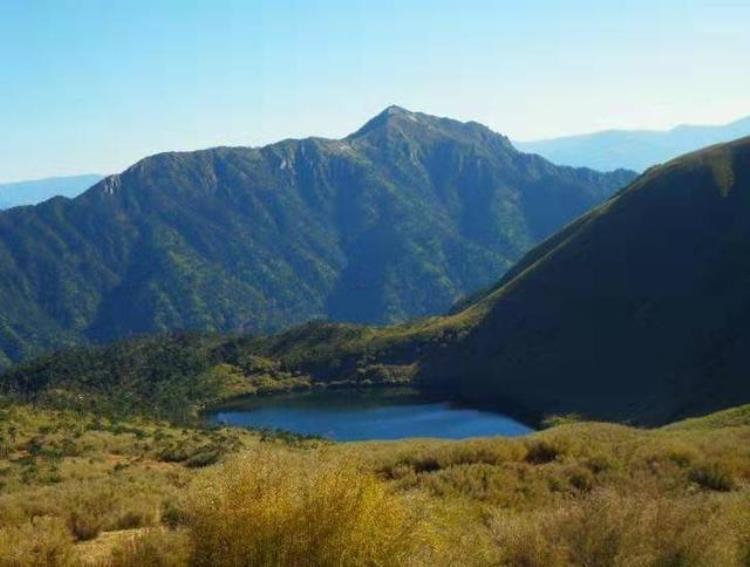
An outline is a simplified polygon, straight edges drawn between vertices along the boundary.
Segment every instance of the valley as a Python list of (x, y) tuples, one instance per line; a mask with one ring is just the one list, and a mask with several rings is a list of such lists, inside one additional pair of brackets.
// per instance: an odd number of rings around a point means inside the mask
[(750, 567), (750, 84), (749, 1), (507, 2), (357, 1), (0, 0), (0, 567)]
[[(478, 289), (440, 315), (428, 315), (393, 324), (314, 320), (276, 333), (219, 332), (209, 329), (140, 334), (117, 340), (83, 340), (10, 366), (0, 380), (0, 555), (8, 565), (181, 566), (249, 564), (280, 565), (488, 565), (531, 566), (666, 564), (742, 566), (750, 555), (750, 411), (750, 393), (744, 347), (750, 337), (743, 315), (747, 309), (750, 184), (750, 139), (742, 139), (687, 155), (649, 171), (534, 247), (493, 284)], [(386, 135), (411, 113), (391, 109), (355, 136)], [(496, 136), (480, 127), (448, 121), (444, 127), (463, 136)], [(114, 178), (79, 199), (106, 199)]]

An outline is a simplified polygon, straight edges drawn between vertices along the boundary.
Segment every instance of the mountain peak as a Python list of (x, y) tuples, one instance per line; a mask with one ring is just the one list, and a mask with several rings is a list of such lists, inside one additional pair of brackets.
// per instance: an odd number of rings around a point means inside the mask
[(373, 131), (384, 128), (391, 124), (404, 120), (408, 120), (412, 122), (419, 122), (418, 113), (412, 112), (396, 105), (391, 105), (369, 120), (358, 130), (349, 136), (350, 138), (363, 136)]
[(439, 138), (447, 138), (460, 141), (464, 143), (494, 143), (496, 147), (511, 151), (515, 153), (515, 149), (506, 137), (495, 132), (483, 124), (474, 121), (464, 122), (458, 120), (412, 111), (396, 105), (390, 105), (366, 123), (362, 127), (346, 138), (355, 139), (385, 136), (389, 136), (394, 133), (410, 138), (418, 139), (422, 141)]
[(414, 114), (414, 113), (404, 108), (397, 105), (390, 105), (383, 110), (380, 114), (391, 116)]

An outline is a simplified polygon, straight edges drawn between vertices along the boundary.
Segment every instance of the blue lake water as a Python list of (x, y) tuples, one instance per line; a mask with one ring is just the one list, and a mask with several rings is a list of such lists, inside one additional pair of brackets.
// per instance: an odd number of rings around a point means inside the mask
[(379, 388), (373, 389), (318, 390), (237, 400), (210, 413), (207, 418), (213, 423), (245, 427), (282, 429), (300, 434), (317, 435), (340, 441), (400, 439), (410, 437), (427, 437), (456, 439), (483, 436), (516, 436), (532, 432), (531, 428), (501, 413), (455, 405), (450, 402), (430, 400), (412, 388)]

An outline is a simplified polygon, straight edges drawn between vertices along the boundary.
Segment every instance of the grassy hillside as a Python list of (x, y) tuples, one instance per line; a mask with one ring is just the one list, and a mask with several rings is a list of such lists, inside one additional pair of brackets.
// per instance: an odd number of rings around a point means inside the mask
[(0, 412), (0, 565), (86, 565), (101, 566), (160, 565), (487, 565), (550, 567), (577, 565), (662, 565), (742, 567), (750, 558), (750, 413), (746, 407), (653, 431), (603, 423), (568, 423), (523, 438), (456, 441), (418, 440), (335, 445), (237, 430), (181, 428), (150, 420), (112, 421), (87, 414), (17, 406)]
[(270, 332), (319, 317), (362, 323), (386, 323), (443, 311), (462, 296), (490, 284), (535, 244), (630, 181), (635, 174), (623, 171), (607, 174), (552, 165), (540, 157), (518, 153), (506, 138), (480, 125), (438, 118), (393, 107), (379, 115), (357, 132), (341, 140), (318, 139), (288, 140), (261, 148), (217, 148), (197, 152), (161, 154), (144, 159), (121, 174), (108, 177), (74, 200), (54, 199), (40, 205), (0, 213), (0, 366), (49, 349), (143, 333), (176, 330)]
[(689, 155), (648, 172), (631, 186), (530, 253), (499, 284), (470, 308), (485, 311), (465, 337), (437, 355), (425, 360), (421, 372), (456, 384), (467, 397), (510, 399), (522, 405), (559, 413), (576, 411), (593, 416), (657, 423), (750, 401), (749, 367), (744, 353), (750, 337), (747, 316), (750, 300), (745, 283), (750, 279), (750, 224), (750, 138)]

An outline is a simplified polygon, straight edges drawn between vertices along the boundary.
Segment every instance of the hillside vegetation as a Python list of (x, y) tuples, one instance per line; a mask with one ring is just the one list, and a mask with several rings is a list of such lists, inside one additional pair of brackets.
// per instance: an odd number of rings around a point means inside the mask
[(750, 361), (745, 354), (750, 343), (750, 295), (747, 284), (750, 271), (750, 138), (693, 153), (651, 170), (595, 210), (582, 217), (531, 251), (492, 287), (476, 295), (451, 314), (380, 329), (337, 325), (310, 325), (257, 342), (259, 352), (325, 382), (370, 375), (406, 376), (421, 387), (447, 389), (453, 397), (502, 408), (538, 421), (548, 414), (579, 413), (589, 417), (649, 424), (661, 424), (750, 401)]
[(476, 123), (463, 123), (391, 107), (343, 140), (287, 140), (261, 148), (226, 147), (194, 152), (161, 154), (144, 159), (118, 175), (108, 177), (74, 200), (59, 199), (0, 213), (0, 366), (53, 348), (171, 330), (271, 332), (316, 318), (365, 323), (388, 323), (447, 310), (458, 299), (492, 283), (534, 245), (632, 180), (635, 174), (623, 171), (606, 174), (552, 165), (540, 157), (519, 153), (504, 137)]
[[(132, 338), (105, 345), (68, 348), (15, 366), (0, 378), (0, 566), (53, 565), (131, 566), (344, 565), (497, 565), (513, 567), (630, 566), (743, 567), (750, 564), (750, 405), (747, 356), (750, 266), (750, 143), (749, 139), (691, 154), (652, 171), (527, 254), (501, 280), (444, 315), (388, 326), (314, 322), (271, 336), (176, 333)], [(200, 411), (226, 398), (300, 388), (409, 383), (526, 416), (547, 428), (525, 437), (443, 441), (427, 439), (341, 444), (279, 432), (208, 428), (200, 422)], [(670, 424), (653, 430), (591, 420), (591, 416), (648, 424)]]
[(750, 360), (745, 354), (750, 343), (750, 292), (750, 152), (750, 138), (691, 154), (649, 171), (624, 190), (532, 250), (495, 285), (479, 293), (447, 315), (381, 327), (315, 322), (269, 337), (192, 335), (135, 339), (104, 347), (72, 349), (32, 361), (4, 375), (0, 388), (8, 396), (70, 407), (65, 392), (87, 392), (75, 405), (100, 408), (98, 392), (123, 391), (116, 403), (147, 413), (155, 401), (162, 412), (189, 412), (231, 395), (324, 385), (411, 383), (425, 389), (441, 389), (451, 397), (489, 405), (538, 424), (548, 414), (578, 413), (590, 418), (657, 424), (750, 402)]
[(225, 429), (180, 428), (151, 420), (114, 421), (86, 414), (18, 406), (0, 412), (0, 566), (239, 565), (493, 565), (551, 567), (576, 565), (617, 566), (745, 566), (750, 556), (750, 410), (746, 407), (654, 430), (642, 430), (605, 423), (567, 423), (521, 438), (500, 438), (459, 441), (419, 440), (341, 444)]

